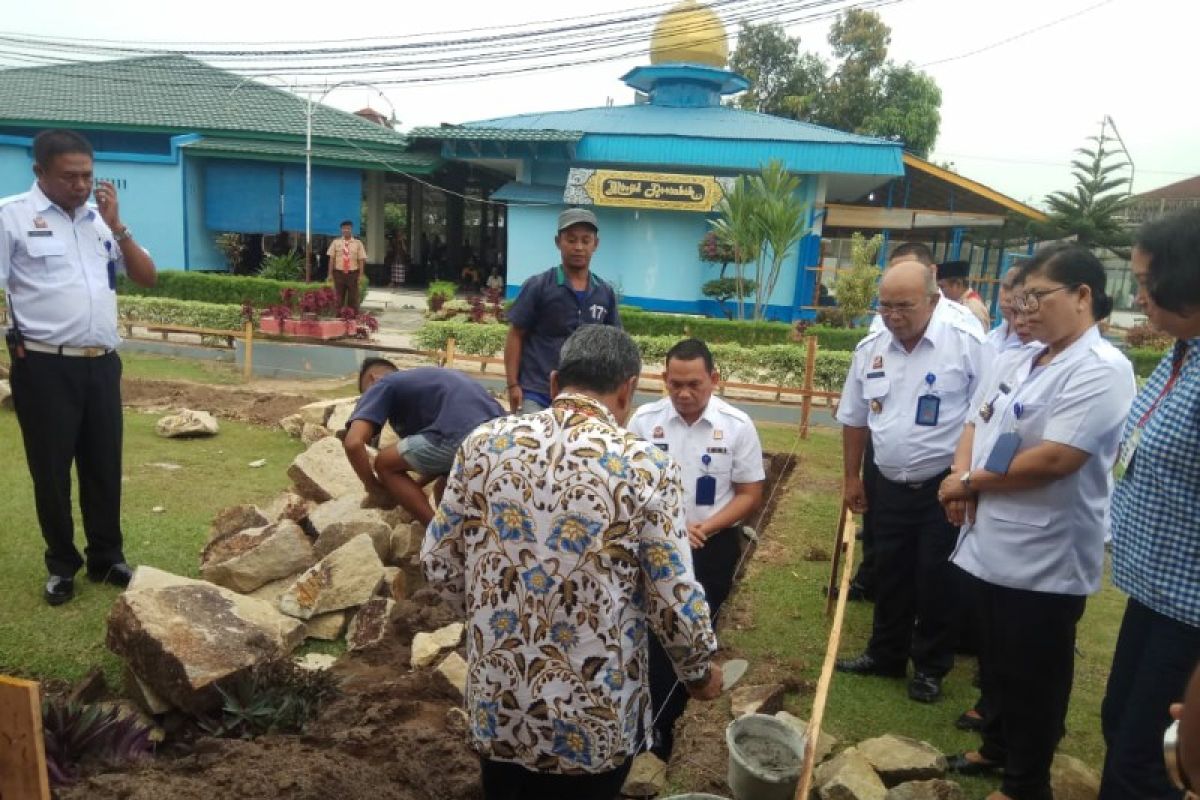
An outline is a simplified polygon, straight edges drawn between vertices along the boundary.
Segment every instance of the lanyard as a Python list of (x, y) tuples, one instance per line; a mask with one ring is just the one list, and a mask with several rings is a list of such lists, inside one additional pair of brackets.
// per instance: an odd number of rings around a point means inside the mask
[(1165, 398), (1172, 390), (1180, 375), (1187, 358), (1187, 343), (1183, 340), (1178, 340), (1175, 345), (1172, 360), (1172, 370), (1168, 380), (1159, 394), (1143, 415), (1136, 425), (1137, 428), (1144, 428), (1154, 412)]

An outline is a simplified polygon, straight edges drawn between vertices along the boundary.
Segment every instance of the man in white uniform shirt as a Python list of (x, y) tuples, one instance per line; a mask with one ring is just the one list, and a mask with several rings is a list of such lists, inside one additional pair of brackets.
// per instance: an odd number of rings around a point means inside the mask
[[(741, 523), (761, 506), (765, 476), (760, 440), (752, 421), (746, 414), (712, 394), (720, 380), (710, 349), (700, 340), (690, 339), (678, 343), (667, 353), (664, 379), (669, 396), (639, 408), (629, 422), (628, 429), (668, 453), (681, 467), (688, 531), (697, 579), (704, 588), (714, 625), (719, 609), (732, 588), (741, 551)], [(686, 706), (687, 693), (677, 685), (670, 662), (656, 638), (650, 638), (650, 680), (652, 701), (656, 720), (653, 752), (665, 761), (671, 756), (674, 724)]]
[[(81, 135), (64, 129), (40, 132), (33, 144), (35, 182), (27, 193), (0, 200), (0, 287), (7, 291), (10, 326), (7, 336), (14, 407), (24, 442), (40, 528), (46, 544), (45, 562), (49, 575), (43, 594), (49, 604), (58, 606), (74, 597), (74, 575), (84, 565), (91, 580), (126, 586), (133, 574), (124, 557), (120, 516), (122, 428), (121, 379), (116, 293), (118, 271), (142, 286), (154, 285), (155, 264), (121, 221), (116, 189), (109, 181), (93, 182), (93, 148)], [(71, 505), (73, 463), (78, 476), (80, 509), (86, 542), (86, 562), (75, 547)], [(96, 206), (87, 204), (94, 187)]]
[(953, 665), (954, 627), (953, 576), (948, 561), (958, 533), (941, 512), (937, 487), (948, 472), (979, 375), (984, 336), (962, 321), (934, 315), (939, 301), (933, 274), (919, 262), (903, 262), (888, 269), (881, 282), (879, 307), (886, 321), (886, 330), (865, 338), (856, 349), (836, 416), (843, 426), (845, 496), (853, 511), (861, 513), (869, 508), (860, 473), (867, 442), (872, 441), (879, 474), (871, 503), (876, 561), (876, 600), (872, 635), (866, 651), (858, 657), (839, 661), (836, 668), (844, 672), (903, 677), (910, 657), (915, 667), (907, 692), (914, 701), (933, 702), (941, 696), (941, 680)]

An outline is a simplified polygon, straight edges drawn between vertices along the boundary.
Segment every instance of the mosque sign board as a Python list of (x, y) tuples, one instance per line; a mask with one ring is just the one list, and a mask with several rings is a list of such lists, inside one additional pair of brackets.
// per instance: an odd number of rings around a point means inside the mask
[(571, 168), (564, 194), (564, 202), (573, 205), (592, 205), (629, 208), (705, 212), (712, 212), (732, 184), (733, 179), (707, 176), (581, 168)]

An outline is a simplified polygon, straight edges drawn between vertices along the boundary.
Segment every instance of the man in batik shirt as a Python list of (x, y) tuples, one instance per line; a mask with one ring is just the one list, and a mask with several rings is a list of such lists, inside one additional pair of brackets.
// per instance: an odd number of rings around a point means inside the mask
[(551, 375), (552, 406), (540, 413), (499, 419), (478, 428), (462, 443), (441, 503), (424, 539), (422, 558), (427, 579), (467, 620), (468, 673), (466, 696), (472, 742), (481, 757), (485, 798), (547, 797), (615, 798), (651, 721), (647, 676), (647, 628), (660, 637), (681, 681), (697, 699), (711, 699), (720, 694), (721, 672), (711, 661), (716, 645), (704, 593), (693, 574), (678, 466), (662, 451), (621, 428), (631, 412), (641, 362), (635, 345), (625, 332), (610, 326), (582, 326), (563, 345), (559, 369)]

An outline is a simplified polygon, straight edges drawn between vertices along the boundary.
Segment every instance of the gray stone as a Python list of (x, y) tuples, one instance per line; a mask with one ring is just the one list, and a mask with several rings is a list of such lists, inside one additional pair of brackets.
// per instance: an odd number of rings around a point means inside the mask
[(338, 660), (337, 656), (319, 653), (308, 653), (305, 656), (295, 659), (295, 663), (298, 668), (307, 671), (323, 671), (332, 668)]
[(871, 764), (885, 784), (891, 786), (910, 781), (918, 781), (942, 778), (946, 775), (947, 762), (943, 754), (930, 744), (906, 737), (890, 734), (860, 742), (857, 746), (859, 753)]
[(887, 793), (885, 800), (966, 800), (966, 795), (960, 786), (955, 782), (941, 779), (933, 779), (924, 781), (912, 781), (900, 784), (890, 789)]
[[(831, 755), (838, 743), (838, 739), (822, 729), (819, 735), (815, 755), (816, 763), (820, 764)], [(779, 711), (773, 716), (792, 727), (799, 734), (807, 740), (808, 722), (793, 715), (786, 711)]]
[(344, 430), (347, 426), (356, 406), (356, 400), (350, 400), (341, 402), (334, 406), (325, 424), (328, 429), (335, 434), (340, 431)]
[(334, 409), (339, 405), (345, 402), (345, 399), (335, 399), (315, 402), (305, 405), (298, 410), (298, 414), (305, 423), (324, 427)]
[(327, 641), (334, 641), (341, 638), (346, 629), (349, 612), (345, 610), (331, 612), (312, 617), (305, 624), (306, 638)]
[(1062, 754), (1056, 754), (1051, 769), (1051, 782), (1053, 797), (1057, 800), (1096, 800), (1099, 793), (1100, 777), (1095, 771), (1076, 758)]
[(346, 636), (347, 648), (352, 651), (362, 650), (375, 646), (385, 638), (389, 630), (392, 614), (397, 603), (390, 598), (374, 597), (361, 606), (349, 624)]
[(324, 558), (300, 576), (280, 598), (279, 607), (285, 614), (307, 620), (317, 615), (362, 605), (374, 595), (383, 577), (383, 566), (368, 535), (360, 535)]
[(217, 540), (206, 546), (201, 557), (201, 575), (206, 580), (242, 593), (250, 592), (272, 581), (291, 576), (312, 566), (316, 561), (313, 545), (300, 527), (292, 520), (285, 520), (260, 528), (252, 528)]
[(414, 636), (411, 647), (411, 666), (415, 669), (423, 668), (431, 665), (442, 651), (456, 647), (461, 642), (465, 626), (461, 623), (453, 623), (433, 632), (420, 632)]
[(435, 671), (438, 680), (442, 682), (446, 688), (455, 693), (458, 702), (464, 702), (469, 669), (465, 660), (456, 652), (452, 652), (441, 661)]
[(662, 793), (666, 787), (667, 765), (651, 752), (642, 752), (635, 757), (620, 794), (627, 797), (644, 798), (655, 797)]
[(206, 582), (189, 579), (143, 566), (138, 568), (129, 587), (118, 597), (110, 613), (107, 628), (107, 645), (162, 701), (190, 712), (205, 711), (220, 702), (215, 686), (220, 681), (267, 660), (288, 655), (303, 639), (303, 625), (279, 613), (271, 605)]
[(182, 438), (203, 437), (216, 435), (220, 429), (215, 417), (210, 412), (182, 409), (175, 414), (166, 416), (157, 421), (155, 430), (158, 436), (169, 438)]
[(307, 445), (312, 445), (326, 438), (331, 437), (331, 432), (323, 426), (305, 423), (301, 432), (300, 438), (303, 443)]
[(362, 491), (361, 482), (349, 463), (341, 442), (335, 438), (326, 437), (312, 445), (304, 452), (296, 456), (288, 470), (288, 474), (300, 495), (319, 503)]
[(250, 528), (256, 528), (266, 526), (272, 522), (262, 510), (253, 505), (246, 504), (226, 508), (218, 512), (211, 525), (208, 540), (210, 544), (220, 539)]
[(866, 759), (852, 746), (843, 751), (833, 758), (815, 768), (813, 786), (821, 800), (884, 800), (888, 791), (883, 782)]
[(731, 692), (731, 710), (734, 718), (756, 713), (767, 714), (774, 714), (781, 710), (786, 690), (782, 684), (739, 686)]
[(303, 416), (297, 413), (283, 418), (278, 422), (280, 426), (290, 437), (298, 439), (302, 434), (305, 423)]
[(288, 491), (280, 495), (261, 511), (271, 521), (279, 521), (288, 519), (299, 524), (308, 517), (310, 513), (316, 506), (312, 501), (308, 500), (293, 492)]
[(378, 509), (359, 507), (354, 501), (360, 496), (354, 493), (322, 505), (309, 515), (309, 523), (317, 533), (314, 549), (318, 558), (322, 558), (356, 537), (364, 534), (369, 536), (381, 560), (391, 564), (392, 527), (387, 523), (384, 512)]

